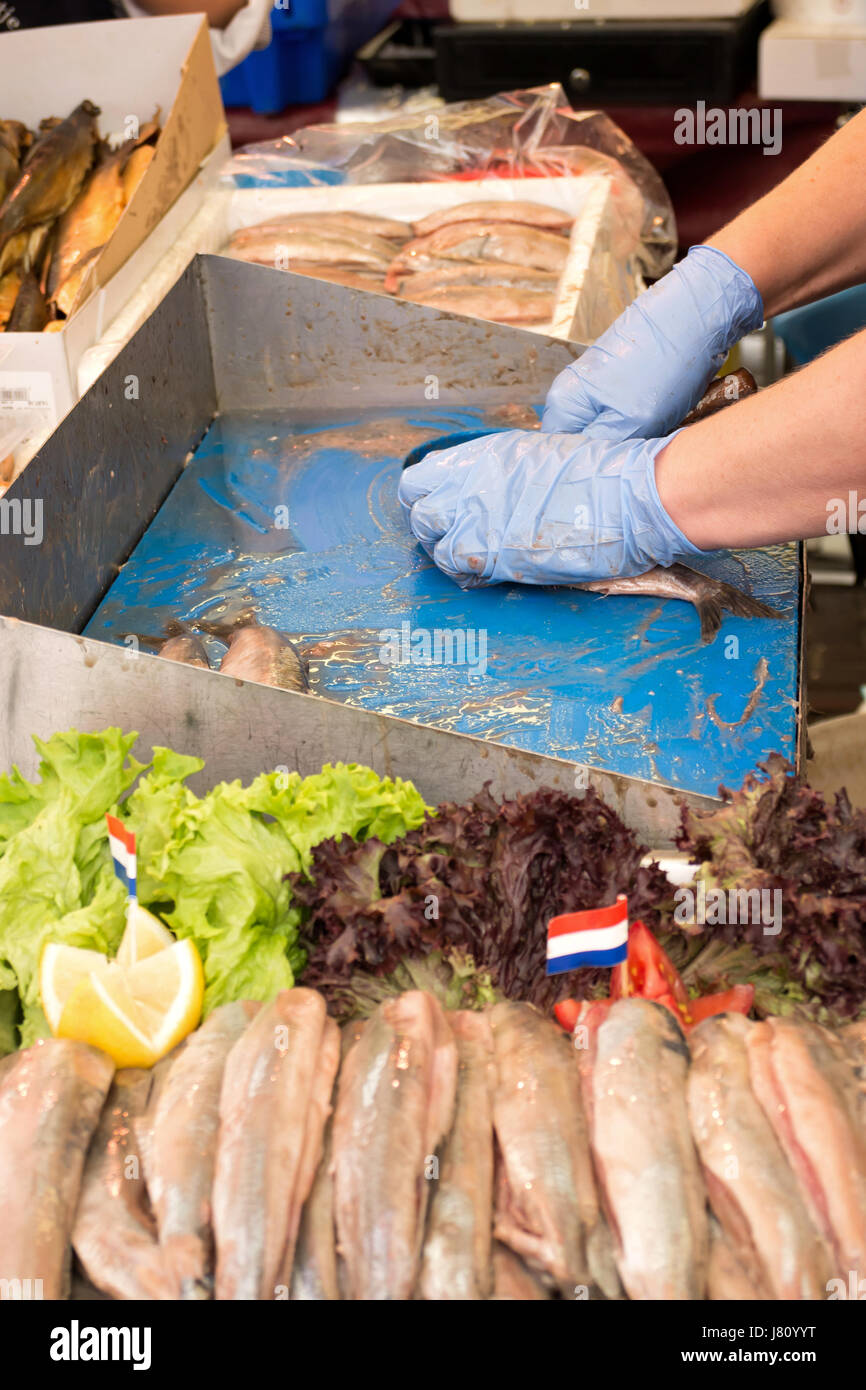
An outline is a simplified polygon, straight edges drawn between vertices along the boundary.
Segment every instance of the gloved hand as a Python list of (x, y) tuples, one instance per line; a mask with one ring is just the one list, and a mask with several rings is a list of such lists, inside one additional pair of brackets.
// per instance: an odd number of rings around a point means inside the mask
[(596, 438), (618, 439), (659, 437), (674, 429), (697, 402), (711, 377), (718, 371), (731, 347), (747, 332), (760, 327), (763, 317), (762, 299), (750, 276), (719, 250), (698, 245), (654, 286), (636, 299), (583, 355), (557, 375), (548, 393), (542, 424), (544, 432), (585, 432)]
[(434, 452), (403, 472), (398, 494), (413, 533), (442, 571), (466, 587), (509, 581), (539, 584), (557, 584), (640, 574), (657, 564), (670, 565), (676, 557), (701, 553), (681, 532), (662, 506), (655, 486), (654, 463), (667, 438), (615, 442), (570, 435), (513, 430), (488, 434), (455, 447)]

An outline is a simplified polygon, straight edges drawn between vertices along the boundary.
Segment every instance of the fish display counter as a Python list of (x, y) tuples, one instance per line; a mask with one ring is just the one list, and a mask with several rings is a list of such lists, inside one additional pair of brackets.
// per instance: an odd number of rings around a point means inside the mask
[[(654, 845), (671, 840), (678, 815), (676, 798), (709, 799), (773, 750), (799, 760), (801, 559), (796, 546), (702, 556), (703, 579), (688, 572), (667, 591), (610, 595), (512, 585), (462, 592), (437, 570), (409, 534), (395, 497), (399, 474), (409, 454), (439, 437), (506, 426), (535, 428), (548, 383), (579, 349), (532, 333), (217, 257), (200, 257), (7, 494), (7, 514), (22, 522), (0, 551), (0, 612), (39, 627), (3, 626), (4, 676), (11, 716), (1, 736), (7, 762), (16, 758), (33, 710), (44, 700), (46, 728), (69, 724), (81, 710), (58, 708), (65, 697), (85, 706), (96, 727), (114, 721), (181, 745), (185, 729), (227, 717), (216, 772), (238, 766), (229, 747), (239, 728), (257, 744), (260, 765), (304, 763), (304, 740), (312, 738), (315, 758), (350, 755), (353, 736), (375, 766), (415, 747), (401, 774), (429, 779), (431, 800), (454, 793), (469, 763), (510, 789), (533, 779), (580, 791), (593, 784)], [(251, 628), (279, 633), (284, 689), (262, 689), (262, 678), (274, 685), (274, 651), (256, 671), (238, 660), (238, 639), (260, 650)], [(773, 617), (723, 615), (705, 624), (721, 582), (775, 610)], [(156, 657), (180, 636), (195, 646), (193, 666)], [(24, 519), (40, 517), (41, 536), (23, 534)]]

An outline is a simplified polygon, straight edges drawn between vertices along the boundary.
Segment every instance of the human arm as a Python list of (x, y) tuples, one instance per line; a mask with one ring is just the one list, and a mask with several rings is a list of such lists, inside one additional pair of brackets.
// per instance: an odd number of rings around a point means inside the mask
[(851, 120), (787, 179), (688, 256), (624, 311), (595, 344), (555, 379), (548, 394), (543, 429), (581, 431), (607, 438), (650, 437), (666, 433), (687, 413), (730, 349), (744, 333), (760, 325), (762, 319), (866, 278), (866, 111)]
[(774, 386), (741, 401), (672, 437), (655, 457), (655, 479), (660, 503), (675, 526), (699, 549), (759, 545), (826, 534), (834, 498), (846, 503), (851, 490), (866, 499), (866, 434), (863, 403), (866, 380), (866, 330), (849, 339)]

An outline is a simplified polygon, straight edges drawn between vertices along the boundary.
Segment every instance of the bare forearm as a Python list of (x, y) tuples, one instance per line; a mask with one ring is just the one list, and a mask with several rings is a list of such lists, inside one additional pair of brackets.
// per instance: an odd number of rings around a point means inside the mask
[(866, 497), (866, 434), (863, 423), (863, 384), (866, 379), (866, 335), (863, 331), (795, 374), (678, 434), (656, 458), (656, 481), (662, 504), (686, 536), (701, 549), (759, 545), (826, 534), (833, 498), (846, 500), (852, 490)]
[(762, 296), (767, 317), (866, 280), (866, 110), (852, 119), (810, 158), (769, 193), (708, 240), (708, 244), (722, 250), (750, 274)]
[(239, 10), (244, 7), (246, 0), (138, 0), (139, 5), (150, 14), (157, 16), (184, 13), (205, 13), (212, 28), (224, 28)]

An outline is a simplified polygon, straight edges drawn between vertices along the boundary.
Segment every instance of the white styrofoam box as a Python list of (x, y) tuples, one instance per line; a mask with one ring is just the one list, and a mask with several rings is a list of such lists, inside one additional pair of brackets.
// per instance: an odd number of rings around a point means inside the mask
[(13, 403), (9, 391), (17, 395), (17, 407), (42, 411), (53, 428), (78, 401), (77, 376), (79, 363), (86, 350), (100, 338), (105, 328), (171, 246), (198, 209), (208, 190), (217, 186), (223, 166), (231, 151), (227, 135), (211, 154), (192, 183), (184, 191), (145, 240), (103, 288), (98, 289), (66, 323), (62, 331), (54, 333), (20, 333), (0, 335), (0, 411)]
[(866, 27), (866, 0), (774, 0), (771, 7), (775, 17), (804, 25), (813, 26), (833, 25)]
[(757, 4), (759, 0), (450, 0), (450, 13), (454, 20), (464, 22), (540, 22), (611, 20), (713, 20), (740, 16)]
[[(346, 185), (299, 189), (235, 189), (219, 214), (228, 217), (224, 241), (236, 231), (287, 213), (351, 209), (413, 222), (434, 211), (476, 201), (527, 200), (544, 203), (568, 213), (575, 219), (571, 232), (569, 256), (559, 282), (554, 315), (548, 323), (530, 326), (533, 331), (586, 344), (598, 337), (642, 287), (623, 269), (627, 255), (637, 244), (640, 228), (637, 203), (627, 206), (627, 217), (622, 217), (629, 186), (620, 180), (616, 189), (606, 174), (587, 174), (582, 176), (539, 179), (452, 181), (398, 184)], [(203, 250), (212, 250), (214, 227), (210, 225)]]
[(838, 25), (818, 26), (780, 19), (773, 22), (763, 32), (759, 41), (758, 91), (761, 98), (771, 100), (805, 100), (866, 102), (866, 26), (844, 28)]

